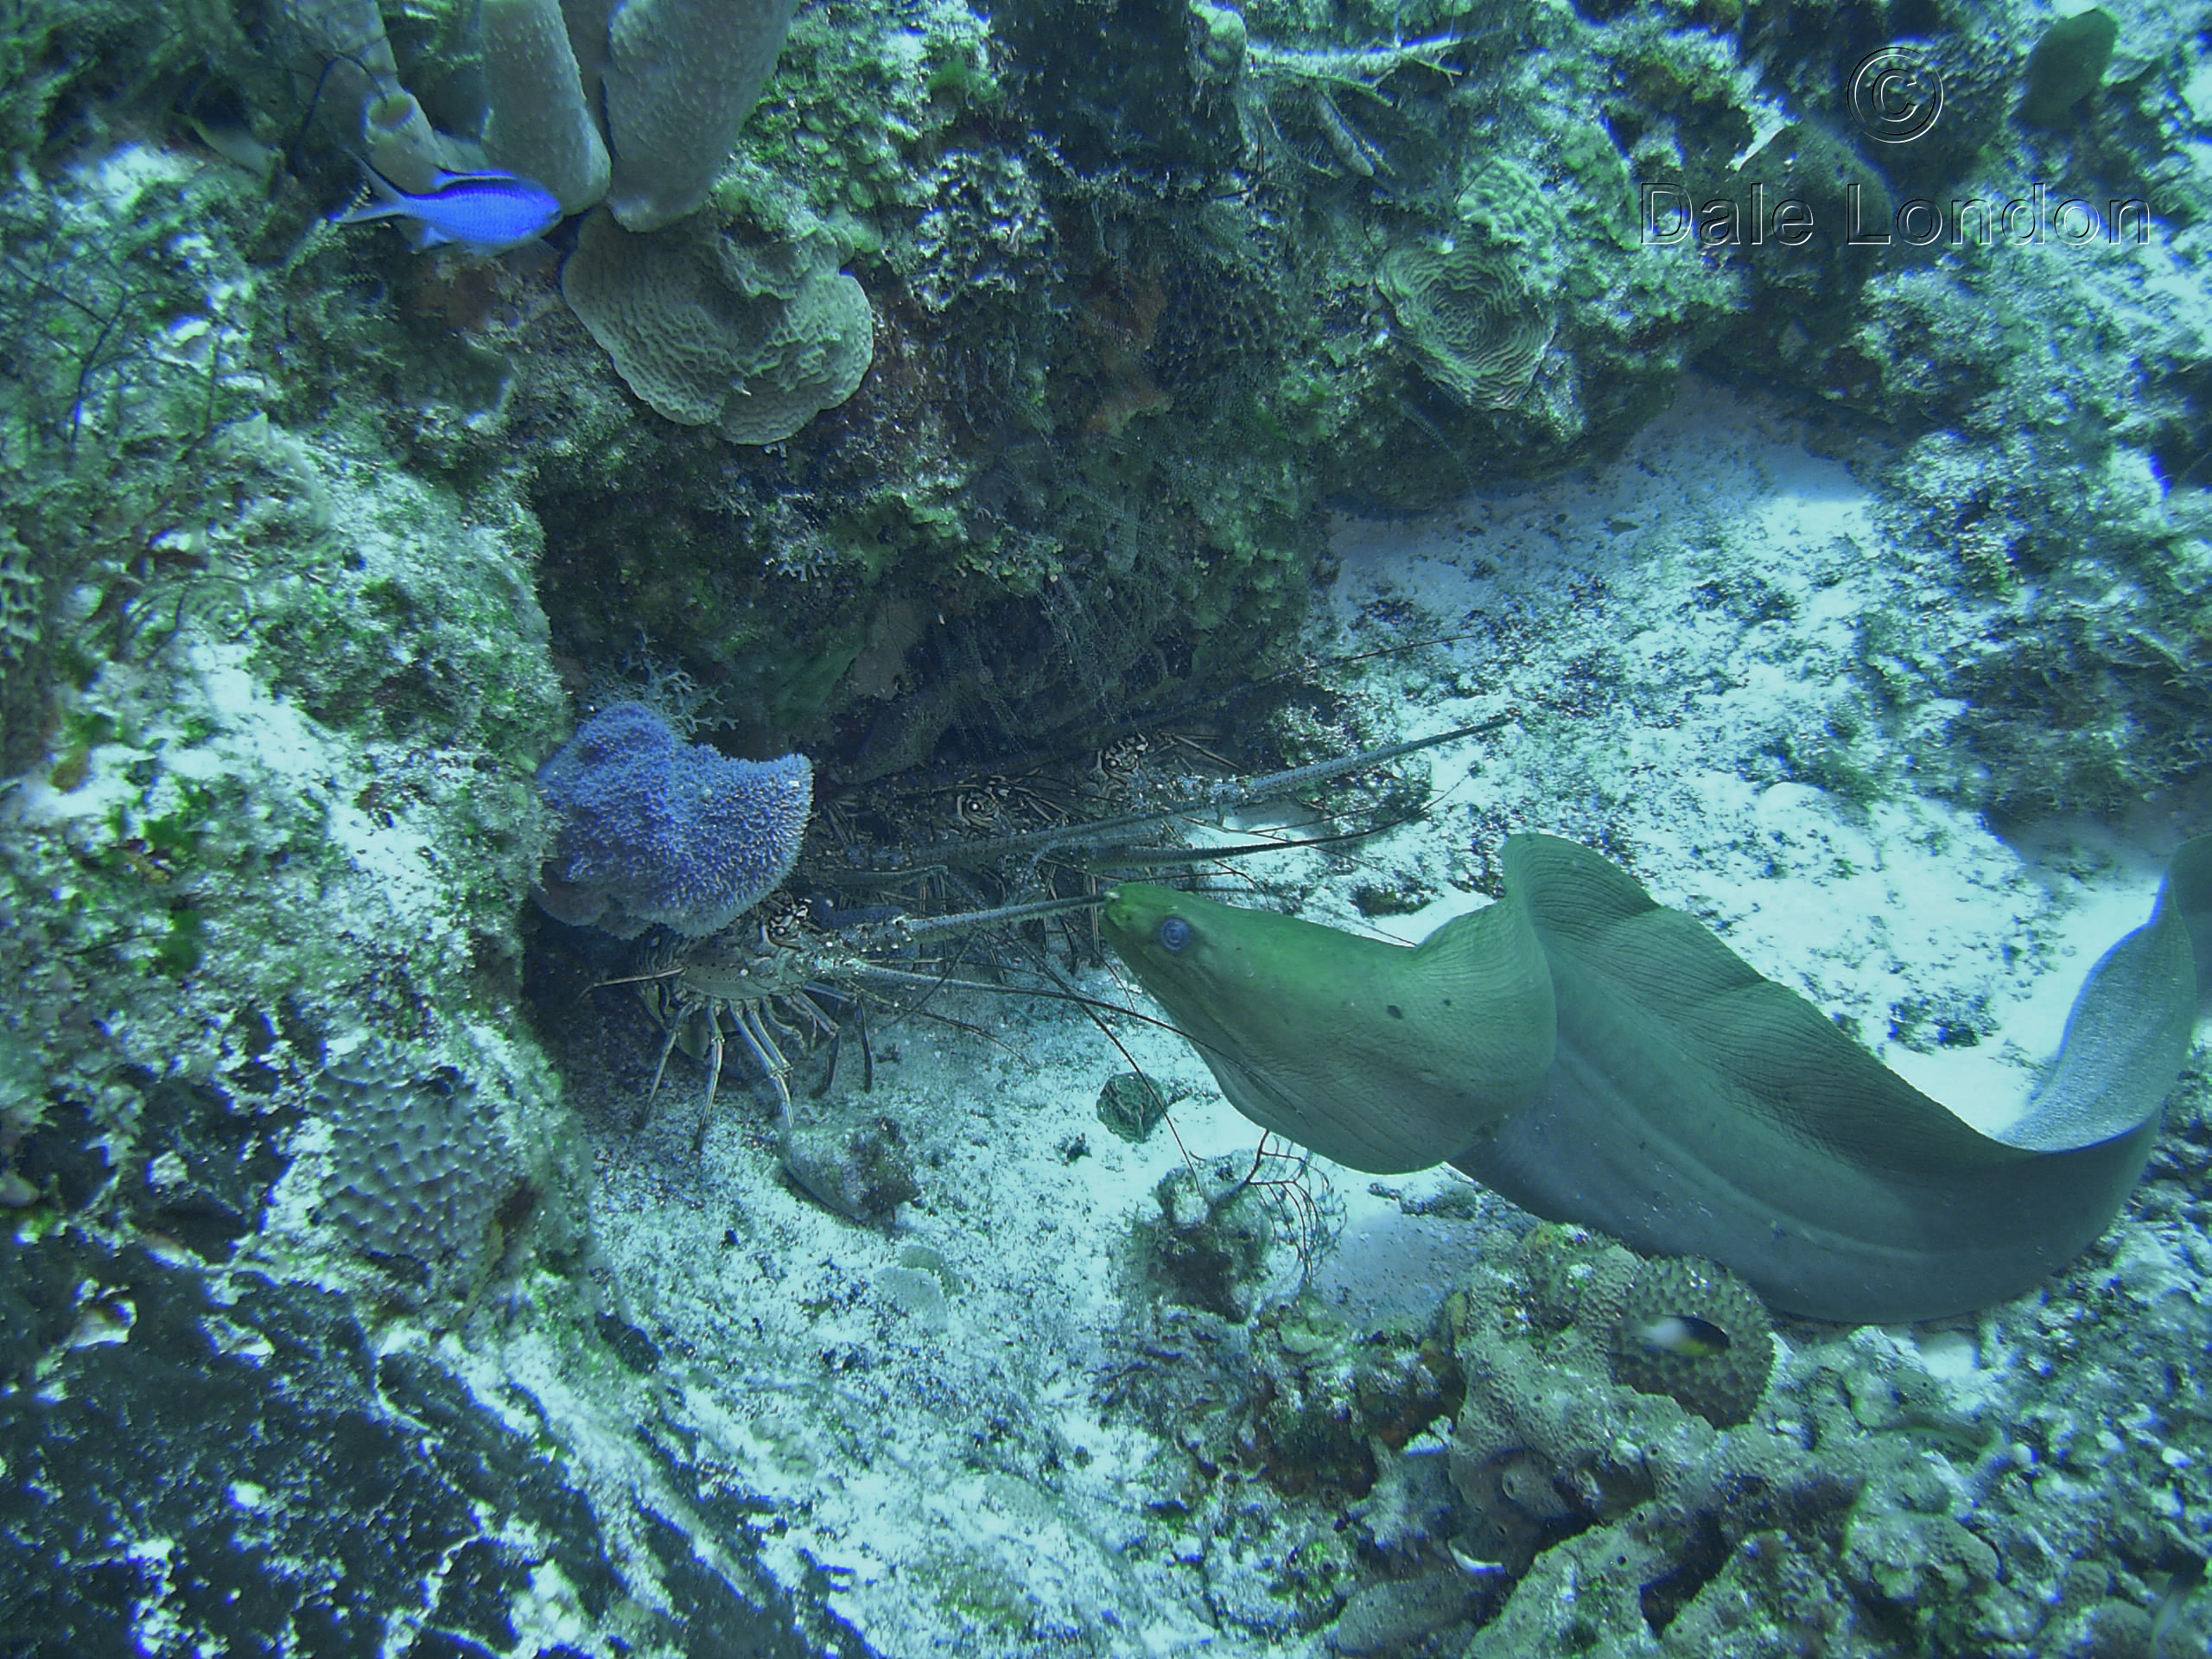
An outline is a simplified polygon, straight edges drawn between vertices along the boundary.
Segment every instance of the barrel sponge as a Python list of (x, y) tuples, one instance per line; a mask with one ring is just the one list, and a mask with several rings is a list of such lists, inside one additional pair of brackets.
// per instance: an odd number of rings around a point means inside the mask
[(730, 759), (705, 746), (683, 743), (661, 715), (645, 704), (624, 702), (595, 714), (539, 771), (539, 789), (561, 825), (537, 894), (540, 906), (560, 919), (632, 938), (656, 923), (691, 937), (704, 937), (728, 925), (779, 886), (796, 859), (810, 807), (810, 766), (797, 753), (762, 763)]
[[(1647, 1260), (1627, 1290), (1612, 1331), (1611, 1361), (1615, 1381), (1638, 1392), (1668, 1395), (1720, 1428), (1746, 1423), (1764, 1393), (1773, 1368), (1772, 1324), (1764, 1306), (1744, 1282), (1715, 1263), (1692, 1256)], [(1703, 1333), (1702, 1339), (1673, 1342), (1653, 1339), (1655, 1332), (1669, 1324), (1692, 1325)]]
[(601, 201), (609, 188), (611, 162), (589, 106), (560, 0), (483, 0), (481, 28), (485, 49), (483, 65), (489, 112), (483, 139), (486, 157), (497, 166), (535, 180), (556, 196), (566, 213), (579, 213)]
[(699, 208), (735, 149), (739, 133), (773, 69), (796, 8), (796, 0), (623, 0), (612, 16), (601, 86), (614, 162), (609, 206), (624, 227), (642, 232), (666, 226)]
[(322, 1216), (366, 1254), (411, 1262), (434, 1287), (472, 1284), (494, 1257), (495, 1219), (524, 1179), (493, 1105), (473, 1079), (450, 1065), (424, 1069), (395, 1045), (374, 1039), (326, 1067), (315, 1088), (317, 1109), (331, 1125), (332, 1141)]
[(826, 228), (803, 210), (793, 210), (779, 234), (753, 226), (719, 227), (704, 216), (643, 236), (626, 232), (604, 211), (589, 218), (563, 271), (563, 293), (632, 391), (664, 417), (687, 425), (714, 424), (734, 442), (762, 444), (780, 441), (853, 394), (873, 357), (873, 314), (858, 282), (836, 269), (843, 251)]

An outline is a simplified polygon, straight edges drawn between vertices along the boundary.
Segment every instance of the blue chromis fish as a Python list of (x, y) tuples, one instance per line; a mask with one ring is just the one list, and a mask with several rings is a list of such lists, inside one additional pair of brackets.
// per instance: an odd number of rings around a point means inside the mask
[(565, 215), (558, 200), (537, 181), (504, 171), (439, 172), (429, 190), (419, 193), (404, 191), (365, 163), (371, 198), (330, 218), (333, 223), (347, 225), (388, 219), (406, 219), (419, 225), (423, 246), (454, 244), (487, 252), (513, 248), (543, 235)]

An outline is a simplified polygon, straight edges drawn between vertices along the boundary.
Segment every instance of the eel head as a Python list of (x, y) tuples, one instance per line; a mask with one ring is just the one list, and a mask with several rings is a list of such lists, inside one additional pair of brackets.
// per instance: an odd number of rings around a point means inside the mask
[(1229, 1101), (1253, 1122), (1348, 1166), (1377, 1174), (1427, 1168), (1532, 1099), (1553, 1065), (1553, 984), (1524, 914), (1500, 906), (1458, 918), (1418, 948), (1358, 937), (1294, 918), (1231, 906), (1154, 885), (1124, 884), (1109, 895), (1100, 921), (1109, 944), (1207, 1060)]

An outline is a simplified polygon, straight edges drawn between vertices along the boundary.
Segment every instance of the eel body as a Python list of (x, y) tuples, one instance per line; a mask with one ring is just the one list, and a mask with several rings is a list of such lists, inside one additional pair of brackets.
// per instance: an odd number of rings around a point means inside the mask
[(1202, 1052), (1230, 1102), (1252, 1120), (1356, 1169), (1387, 1174), (1448, 1162), (1541, 1217), (1595, 1226), (1649, 1254), (1705, 1255), (1737, 1272), (1779, 1311), (1821, 1319), (1887, 1323), (1950, 1315), (2019, 1294), (2085, 1248), (2115, 1217), (2139, 1178), (2193, 1037), (2200, 979), (2212, 982), (2212, 836), (2189, 842), (2173, 859), (2153, 917), (2101, 957), (2076, 1000), (2056, 1060), (2013, 1124), (1985, 1135), (1885, 1068), (1799, 995), (1761, 976), (1693, 917), (1658, 906), (1625, 871), (1575, 843), (1527, 834), (1506, 843), (1504, 896), (1408, 948), (1136, 883), (1117, 888), (1102, 914), (1105, 935), (1142, 984)]

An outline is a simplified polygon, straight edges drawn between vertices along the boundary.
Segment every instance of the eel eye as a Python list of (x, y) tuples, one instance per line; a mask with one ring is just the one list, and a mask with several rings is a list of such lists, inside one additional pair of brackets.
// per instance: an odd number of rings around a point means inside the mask
[(1160, 923), (1157, 936), (1160, 946), (1171, 954), (1180, 953), (1191, 942), (1193, 931), (1187, 921), (1179, 916), (1169, 915)]

